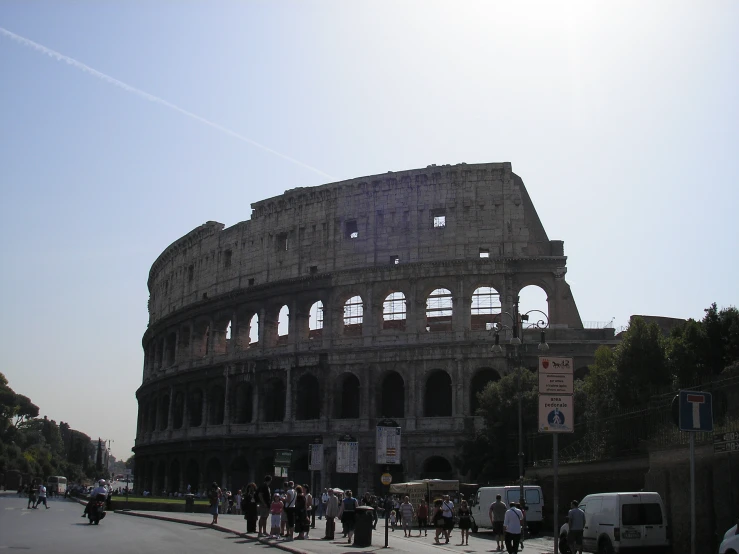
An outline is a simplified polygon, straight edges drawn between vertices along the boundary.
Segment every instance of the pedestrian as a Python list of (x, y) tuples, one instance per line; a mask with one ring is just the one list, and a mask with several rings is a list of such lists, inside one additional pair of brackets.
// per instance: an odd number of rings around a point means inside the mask
[(583, 532), (586, 520), (585, 514), (579, 507), (579, 503), (576, 499), (571, 502), (571, 508), (567, 516), (567, 521), (569, 526), (567, 535), (568, 537), (568, 544), (572, 554), (582, 554), (582, 542)]
[(443, 516), (442, 503), (442, 499), (436, 499), (434, 502), (434, 509), (432, 518), (435, 528), (435, 534), (434, 541), (436, 544), (440, 544), (439, 538), (444, 535), (444, 530), (445, 520)]
[(270, 475), (266, 475), (263, 482), (257, 490), (257, 509), (259, 518), (258, 525), (258, 537), (267, 536), (266, 525), (267, 519), (270, 515), (271, 495), (271, 491), (270, 486), (272, 478)]
[(47, 490), (45, 486), (41, 483), (38, 488), (38, 499), (36, 504), (33, 508), (37, 508), (42, 502), (47, 510), (49, 507), (47, 504)]
[(33, 481), (28, 488), (28, 502), (27, 509), (35, 508), (37, 489)]
[(208, 493), (208, 498), (210, 506), (209, 511), (213, 517), (211, 524), (212, 525), (218, 524), (219, 506), (222, 495), (222, 490), (218, 486), (216, 482), (213, 482), (210, 489)]
[(391, 510), (390, 515), (389, 521), (391, 530), (392, 531), (394, 532), (396, 524), (397, 524), (398, 520), (397, 514), (396, 510)]
[(256, 484), (252, 482), (247, 485), (246, 489), (246, 493), (243, 497), (242, 502), (242, 508), (246, 522), (246, 533), (252, 533), (257, 532), (258, 507), (257, 496), (256, 498), (257, 489)]
[(406, 494), (400, 508), (402, 521), (402, 525), (404, 532), (404, 537), (411, 537), (411, 526), (415, 511), (413, 506), (410, 502), (409, 496)]
[(462, 499), (458, 511), (458, 523), (461, 534), (461, 542), (460, 546), (464, 545), (468, 545), (469, 536), (469, 532), (471, 525), (471, 511), (468, 506), (467, 501)]
[(428, 516), (428, 507), (426, 503), (425, 499), (421, 499), (419, 507), (417, 511), (417, 519), (418, 523), (419, 537), (421, 536), (421, 531), (423, 530), (425, 536), (427, 536)]
[(338, 515), (339, 508), (338, 501), (333, 489), (329, 488), (327, 491), (328, 499), (327, 499), (325, 515), (326, 515), (326, 532), (323, 538), (325, 540), (334, 540), (335, 530), (335, 519)]
[(226, 491), (224, 486), (224, 492), (221, 497), (221, 514), (225, 514), (229, 513), (229, 500), (231, 495), (231, 491)]
[(320, 500), (319, 509), (320, 507), (319, 516), (319, 521), (325, 515), (328, 501), (329, 500), (328, 489), (324, 487), (324, 490), (321, 496)]
[(287, 517), (286, 541), (292, 541), (293, 538), (296, 520), (295, 519), (296, 513), (295, 513), (297, 493), (295, 487), (294, 481), (288, 481), (288, 490), (286, 491), (285, 506), (285, 510)]
[[(308, 517), (311, 522), (310, 527), (315, 529), (315, 519), (316, 517), (314, 505), (314, 500), (312, 495), (310, 492), (310, 486), (304, 483), (303, 488), (305, 493), (306, 501), (306, 509)], [(309, 538), (309, 532), (306, 532), (306, 539)]]
[(451, 532), (454, 526), (454, 504), (450, 499), (449, 495), (444, 495), (442, 503), (442, 513), (444, 520), (444, 533), (446, 540), (445, 544), (449, 543)]
[(296, 533), (298, 533), (297, 539), (302, 540), (306, 538), (306, 535), (309, 529), (309, 524), (307, 508), (307, 502), (303, 486), (297, 485), (295, 488), (294, 518), (295, 518), (294, 528)]
[(242, 511), (242, 504), (244, 499), (244, 495), (242, 495), (242, 490), (238, 489), (234, 497), (233, 513), (236, 515), (241, 515)]
[(559, 540), (558, 542), (559, 554), (573, 554), (569, 547), (568, 540), (568, 534), (569, 526), (566, 521), (561, 527), (559, 533)]
[(493, 534), (495, 535), (497, 543), (497, 551), (502, 551), (504, 547), (504, 519), (507, 508), (504, 502), (502, 502), (501, 495), (497, 494), (495, 502), (491, 504), (489, 511), (489, 515), (493, 530)]
[(505, 542), (506, 549), (509, 554), (517, 554), (520, 541), (522, 528), (521, 523), (523, 519), (523, 515), (516, 502), (511, 502), (510, 507), (505, 514), (504, 520)]
[(280, 535), (281, 525), (281, 517), (283, 512), (284, 506), (278, 493), (275, 493), (270, 508), (270, 538), (278, 539)]
[(348, 537), (348, 544), (352, 544), (355, 527), (357, 502), (355, 498), (353, 498), (351, 489), (345, 492), (345, 497), (342, 502), (339, 515), (343, 524)]

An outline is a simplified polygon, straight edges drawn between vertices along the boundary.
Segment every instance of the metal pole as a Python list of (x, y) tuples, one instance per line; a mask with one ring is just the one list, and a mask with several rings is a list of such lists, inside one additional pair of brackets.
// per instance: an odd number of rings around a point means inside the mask
[(558, 433), (552, 434), (553, 440), (553, 507), (554, 545), (554, 553), (558, 553), (558, 540), (559, 536), (558, 513)]
[[(523, 440), (522, 406), (521, 375), (521, 369), (519, 365), (517, 369), (518, 406), (518, 426), (519, 436), (518, 445), (519, 475), (520, 484), (519, 499), (522, 511), (525, 505), (524, 482), (524, 463)], [(525, 523), (522, 527), (521, 539), (525, 541), (526, 535), (526, 527)], [(518, 352), (518, 346), (516, 346), (516, 352)], [(524, 516), (524, 522), (526, 522), (526, 518)]]
[(690, 493), (691, 515), (690, 530), (691, 528), (691, 554), (696, 554), (696, 524), (695, 501), (695, 433), (691, 432), (690, 435)]

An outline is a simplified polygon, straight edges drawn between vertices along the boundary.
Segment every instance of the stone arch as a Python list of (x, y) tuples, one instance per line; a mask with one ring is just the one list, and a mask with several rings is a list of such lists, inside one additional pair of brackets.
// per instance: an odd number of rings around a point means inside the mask
[(233, 493), (237, 489), (245, 490), (245, 486), (249, 483), (251, 470), (250, 466), (245, 456), (242, 455), (235, 458), (231, 463), (229, 469), (230, 480)]
[(190, 427), (197, 427), (203, 424), (202, 418), (203, 404), (203, 394), (201, 388), (196, 388), (190, 391), (188, 401), (188, 419)]
[(181, 474), (181, 469), (179, 459), (175, 459), (170, 463), (170, 467), (168, 475), (168, 492), (177, 492), (180, 490)]
[(472, 292), (470, 309), (471, 321), (470, 325), (472, 330), (484, 330), (489, 329), (491, 325), (500, 320), (501, 306), (501, 300), (499, 292), (493, 287), (487, 284), (478, 287)]
[(245, 424), (252, 422), (253, 404), (253, 388), (250, 382), (240, 382), (234, 387), (230, 404), (233, 410), (232, 422), (239, 424)]
[(223, 474), (222, 465), (220, 459), (216, 457), (211, 457), (206, 464), (205, 479), (208, 487), (214, 482), (221, 486), (225, 486), (226, 484), (222, 482), (223, 478)]
[(249, 321), (249, 327), (247, 335), (248, 337), (248, 348), (254, 348), (259, 346), (259, 329), (261, 324), (259, 314), (254, 313), (251, 317)]
[(486, 387), (488, 383), (497, 381), (501, 378), (499, 374), (496, 370), (489, 368), (480, 368), (474, 375), (470, 381), (470, 415), (474, 416), (479, 406), (478, 394)]
[(312, 304), (309, 310), (309, 326), (308, 337), (312, 340), (321, 338), (323, 333), (324, 317), (324, 307), (323, 302), (319, 300)]
[(263, 421), (268, 422), (274, 422), (283, 421), (285, 416), (285, 408), (286, 404), (285, 393), (285, 385), (281, 379), (274, 377), (263, 384), (264, 398), (264, 402), (259, 401), (262, 407)]
[(186, 465), (185, 474), (185, 486), (190, 485), (193, 493), (200, 490), (202, 484), (200, 482), (200, 469), (198, 464), (196, 460), (190, 459)]
[(225, 407), (225, 393), (223, 387), (219, 385), (215, 385), (209, 390), (208, 397), (208, 425), (221, 425), (224, 423)]
[(313, 374), (303, 374), (298, 381), (296, 393), (296, 409), (295, 418), (298, 420), (314, 420), (320, 418), (320, 389), (318, 380)]
[(524, 286), (518, 291), (519, 305), (519, 314), (524, 315), (534, 309), (535, 313), (530, 313), (528, 321), (523, 321), (522, 325), (524, 329), (537, 326), (537, 322), (543, 319), (542, 314), (535, 311), (543, 312), (549, 319), (549, 299), (550, 295), (547, 291), (545, 283), (535, 279), (535, 282), (530, 282)]
[(157, 430), (157, 402), (155, 398), (153, 398), (149, 401), (148, 408), (149, 413), (148, 418), (148, 431), (151, 432)]
[(431, 456), (424, 461), (423, 466), (423, 471), (421, 475), (421, 479), (442, 479), (446, 480), (453, 479), (453, 470), (452, 465), (445, 457), (439, 456)]
[(172, 366), (176, 363), (176, 359), (175, 355), (177, 346), (177, 336), (176, 331), (170, 331), (165, 338), (164, 363), (162, 364), (166, 367)]
[(283, 305), (279, 310), (277, 326), (277, 345), (284, 345), (288, 343), (290, 337), (289, 337), (291, 317), (290, 309), (287, 305)]
[(404, 292), (397, 291), (389, 293), (385, 298), (382, 307), (382, 316), (383, 318), (382, 329), (403, 331), (406, 329), (407, 315), (407, 304)]
[(177, 391), (175, 394), (173, 406), (173, 429), (181, 429), (183, 425), (184, 419), (184, 396), (181, 391)]
[(157, 490), (151, 490), (152, 493), (158, 496), (163, 492), (166, 494), (167, 491), (165, 485), (167, 472), (167, 468), (165, 460), (160, 460), (157, 466), (157, 469), (155, 483)]
[(445, 370), (436, 370), (429, 375), (426, 381), (424, 400), (424, 417), (448, 417), (452, 416), (452, 381), (450, 376)]
[(380, 385), (379, 404), (379, 413), (380, 417), (389, 418), (405, 418), (405, 384), (401, 375), (396, 371), (390, 371), (384, 377)]
[(362, 336), (364, 312), (364, 303), (362, 297), (358, 295), (354, 295), (345, 301), (343, 305), (343, 334), (346, 336)]
[(164, 392), (160, 397), (159, 402), (159, 416), (158, 414), (159, 428), (162, 430), (166, 430), (169, 425), (169, 412), (170, 396), (168, 392)]
[(178, 355), (179, 360), (187, 360), (189, 357), (190, 344), (192, 331), (192, 326), (189, 324), (185, 324), (180, 327), (179, 332)]
[(360, 382), (357, 376), (352, 373), (348, 372), (340, 376), (337, 382), (338, 388), (336, 398), (336, 415), (337, 419), (358, 419), (360, 415), (361, 389)]
[(426, 322), (425, 326), (427, 332), (443, 332), (452, 330), (453, 302), (453, 297), (451, 291), (445, 288), (435, 288), (426, 298)]
[(193, 341), (192, 350), (194, 358), (202, 358), (208, 355), (210, 334), (211, 334), (209, 321), (204, 319), (196, 320), (193, 326)]

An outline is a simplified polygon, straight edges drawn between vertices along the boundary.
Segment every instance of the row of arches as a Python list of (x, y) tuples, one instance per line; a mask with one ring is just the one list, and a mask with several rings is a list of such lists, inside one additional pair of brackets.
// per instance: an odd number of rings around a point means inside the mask
[[(258, 384), (242, 381), (227, 386), (216, 384), (206, 387), (196, 383), (185, 389), (173, 389), (142, 398), (139, 405), (139, 433), (206, 425), (243, 424), (255, 422), (283, 422), (288, 416), (287, 408), (288, 404), (287, 383), (281, 377), (271, 377)], [(337, 419), (357, 419), (367, 415), (369, 411), (361, 392), (362, 385), (356, 373), (346, 372), (334, 378), (321, 378), (308, 372), (298, 377), (292, 388), (290, 417), (296, 420), (316, 420), (324, 416)], [(375, 403), (377, 417), (404, 418), (410, 415), (406, 381), (398, 371), (387, 371), (371, 391), (370, 401)], [(452, 377), (446, 370), (438, 369), (428, 373), (421, 387), (423, 417), (453, 417), (453, 398), (454, 390)], [(469, 396), (469, 415), (474, 415), (478, 408), (478, 393), (490, 382), (500, 379), (499, 373), (493, 368), (481, 368), (475, 372), (466, 386)], [(326, 407), (321, 399), (330, 387), (333, 404)]]
[[(168, 330), (148, 341), (145, 351), (145, 370), (150, 371), (172, 366), (184, 361), (263, 347), (270, 348), (303, 341), (319, 340), (328, 329), (329, 334), (350, 338), (383, 331), (428, 333), (451, 332), (458, 324), (473, 331), (484, 331), (501, 319), (502, 304), (500, 294), (492, 285), (477, 286), (469, 297), (460, 298), (447, 287), (431, 288), (419, 305), (402, 290), (391, 291), (383, 297), (381, 302), (371, 302), (359, 295), (350, 293), (335, 306), (333, 318), (321, 299), (295, 299), (291, 303), (257, 308), (243, 306), (233, 310), (220, 311), (212, 316), (198, 318)], [(520, 290), (522, 300), (520, 312), (531, 307), (548, 314), (548, 296), (539, 286), (531, 285)]]

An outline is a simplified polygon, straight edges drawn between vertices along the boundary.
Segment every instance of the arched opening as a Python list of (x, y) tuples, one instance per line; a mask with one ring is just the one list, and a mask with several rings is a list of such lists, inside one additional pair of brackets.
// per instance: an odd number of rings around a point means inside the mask
[(484, 286), (476, 289), (473, 293), (471, 300), (471, 330), (484, 330), (489, 329), (492, 324), (499, 320), (501, 309), (500, 294), (493, 288), (488, 286)]
[(360, 384), (359, 380), (354, 374), (345, 373), (339, 382), (339, 391), (337, 401), (337, 419), (355, 419), (359, 418), (360, 410)]
[(283, 305), (278, 315), (278, 323), (277, 327), (278, 331), (277, 345), (284, 345), (288, 343), (289, 337), (290, 314), (289, 309), (287, 305)]
[(221, 425), (224, 423), (225, 407), (224, 389), (220, 386), (211, 387), (208, 397), (208, 425)]
[(521, 326), (525, 329), (538, 326), (543, 326), (545, 313), (546, 317), (546, 321), (548, 321), (549, 311), (547, 294), (541, 287), (534, 285), (529, 285), (519, 290), (519, 313), (523, 316), (534, 309), (534, 312), (528, 314), (528, 320), (523, 321)]
[(452, 330), (453, 301), (451, 291), (444, 288), (439, 288), (431, 292), (427, 299), (426, 306), (426, 332), (443, 332)]
[(222, 466), (220, 460), (216, 458), (211, 458), (206, 465), (206, 476), (205, 476), (207, 485), (210, 486), (213, 482), (217, 483), (220, 487), (224, 487), (227, 485), (223, 481), (224, 476), (223, 475)]
[(299, 379), (296, 394), (296, 420), (314, 420), (320, 418), (320, 403), (319, 384), (318, 380), (314, 375), (306, 374)]
[(399, 373), (394, 371), (387, 374), (382, 381), (381, 390), (381, 397), (380, 416), (387, 418), (405, 418), (404, 404), (405, 396), (404, 381)]
[(405, 295), (401, 292), (393, 292), (386, 297), (383, 303), (383, 329), (405, 330), (406, 326), (406, 302)]
[(233, 493), (235, 494), (235, 490), (242, 489), (240, 490), (245, 491), (247, 485), (250, 481), (250, 467), (247, 460), (244, 456), (239, 456), (233, 460), (230, 466), (230, 479)]
[(176, 392), (173, 409), (173, 429), (181, 429), (183, 424), (184, 416), (184, 395), (180, 392)]
[(424, 402), (424, 413), (425, 417), (448, 417), (452, 415), (452, 382), (448, 372), (441, 370), (437, 370), (428, 377), (426, 384)]
[(241, 382), (237, 384), (234, 390), (233, 397), (231, 404), (233, 408), (233, 422), (240, 424), (250, 423), (252, 421), (253, 403), (253, 389), (250, 383)]
[(454, 478), (452, 467), (450, 462), (441, 456), (432, 456), (425, 461), (423, 465), (423, 471), (421, 475), (421, 479), (435, 479), (450, 480)]
[(346, 336), (362, 336), (363, 312), (363, 299), (359, 296), (354, 296), (346, 301), (344, 305), (344, 315), (343, 320), (344, 324), (343, 333)]
[(199, 427), (202, 423), (203, 394), (200, 389), (195, 389), (190, 392), (190, 396), (188, 400), (188, 410), (189, 426), (194, 427)]
[(190, 326), (182, 326), (179, 331), (179, 341), (178, 352), (177, 357), (181, 360), (187, 360), (189, 357), (190, 344), (191, 336), (192, 331)]
[(159, 415), (160, 429), (165, 430), (169, 427), (169, 410), (170, 398), (169, 394), (164, 393), (160, 398), (159, 409)]
[(214, 321), (211, 336), (210, 338), (212, 342), (212, 353), (215, 355), (223, 355), (227, 353), (228, 347), (228, 338), (230, 335), (230, 329), (231, 323), (229, 315), (220, 314)]
[(317, 339), (322, 337), (324, 318), (324, 309), (322, 301), (317, 301), (311, 307), (309, 313), (309, 339)]
[(265, 422), (274, 422), (283, 421), (285, 416), (285, 387), (282, 381), (275, 377), (264, 384), (264, 396), (263, 413)]
[(202, 358), (208, 354), (210, 329), (207, 321), (202, 320), (195, 323), (193, 330), (193, 354), (194, 358)]
[(200, 490), (200, 486), (199, 477), (200, 472), (198, 463), (192, 459), (187, 462), (185, 476), (185, 480), (186, 486), (190, 485), (193, 493)]
[(152, 432), (157, 429), (157, 404), (156, 400), (151, 400), (149, 404), (149, 420), (148, 418), (149, 426), (149, 431)]
[(497, 371), (489, 368), (485, 368), (480, 370), (475, 374), (470, 382), (470, 415), (475, 416), (479, 406), (478, 394), (482, 392), (488, 383), (497, 381), (501, 378)]
[(159, 495), (166, 496), (167, 492), (165, 484), (166, 478), (166, 464), (164, 461), (160, 461), (157, 468), (156, 483), (157, 490), (151, 490), (155, 495)]
[(249, 338), (248, 347), (251, 348), (257, 347), (259, 343), (259, 316), (255, 313), (251, 318), (249, 324)]
[(175, 459), (170, 465), (170, 468), (168, 478), (168, 492), (176, 492), (180, 491), (181, 472), (179, 460)]
[(174, 365), (176, 361), (175, 356), (177, 341), (177, 334), (173, 331), (168, 334), (165, 341), (165, 346), (164, 365), (167, 367)]

